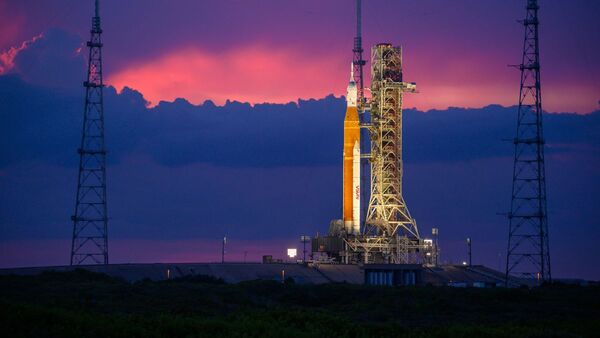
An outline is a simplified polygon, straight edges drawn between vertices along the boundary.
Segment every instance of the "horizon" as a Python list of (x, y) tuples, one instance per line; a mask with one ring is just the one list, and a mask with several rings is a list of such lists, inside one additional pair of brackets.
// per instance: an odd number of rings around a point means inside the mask
[[(259, 102), (239, 101), (235, 98), (226, 98), (224, 103), (219, 104), (208, 98), (202, 102), (194, 103), (183, 97), (176, 97), (171, 100), (161, 100), (155, 104), (153, 104), (144, 97), (142, 92), (141, 92), (136, 89), (125, 86), (118, 91), (114, 86), (110, 85), (106, 87), (111, 87), (115, 89), (117, 94), (121, 94), (123, 90), (131, 90), (140, 93), (142, 96), (148, 103), (147, 107), (153, 109), (162, 103), (165, 104), (172, 104), (178, 101), (184, 101), (189, 104), (196, 107), (201, 107), (206, 104), (218, 107), (224, 107), (229, 104), (233, 104), (237, 103), (242, 104), (246, 104), (252, 107), (259, 105), (281, 105), (294, 104), (299, 105), (301, 101), (318, 101), (332, 97), (336, 99), (340, 99), (345, 100), (346, 96), (342, 94), (337, 96), (332, 92), (319, 97), (311, 97), (305, 98), (299, 97), (295, 100), (284, 102)], [(440, 111), (456, 109), (481, 109), (493, 106), (499, 106), (503, 108), (513, 108), (518, 107), (518, 103), (511, 105), (506, 105), (491, 102), (480, 106), (449, 106), (441, 108), (420, 109), (414, 106), (407, 107), (403, 107), (403, 110), (414, 110), (422, 113), (426, 113), (434, 111)], [(563, 111), (549, 111), (544, 109), (544, 114), (568, 114), (587, 115), (596, 113), (600, 111), (600, 102), (598, 107), (587, 112)]]

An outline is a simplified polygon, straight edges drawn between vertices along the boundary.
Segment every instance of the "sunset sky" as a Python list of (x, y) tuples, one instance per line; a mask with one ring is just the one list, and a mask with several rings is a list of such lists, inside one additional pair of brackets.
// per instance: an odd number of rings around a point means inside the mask
[[(288, 1), (272, 0), (238, 1), (147, 1), (133, 0), (125, 2), (104, 0), (101, 5), (105, 45), (106, 82), (120, 89), (127, 86), (140, 91), (154, 106), (161, 100), (171, 101), (180, 96), (197, 105), (208, 99), (222, 105), (227, 98), (252, 103), (284, 103), (302, 98), (321, 98), (332, 93), (338, 96), (344, 93), (355, 27), (353, 0)], [(480, 107), (492, 103), (511, 105), (517, 101), (518, 71), (506, 66), (520, 63), (523, 29), (516, 21), (524, 15), (523, 1), (433, 0), (420, 1), (366, 0), (363, 5), (363, 37), (367, 60), (371, 44), (389, 42), (402, 45), (404, 49), (405, 79), (418, 83), (420, 94), (407, 97), (406, 104), (422, 110), (456, 107)], [(544, 106), (547, 111), (588, 113), (600, 107), (600, 25), (597, 15), (600, 10), (600, 2), (579, 0), (571, 1), (547, 0), (542, 2), (540, 35)], [(0, 1), (0, 17), (3, 27), (0, 37), (1, 60), (6, 60), (11, 47), (18, 47), (52, 27), (60, 28), (87, 40), (93, 1), (4, 1)]]
[[(108, 151), (107, 184), (111, 262), (218, 261), (222, 236), (229, 236), (228, 258), (259, 261), (263, 253), (281, 257), (287, 247), (298, 246), (299, 235), (326, 234), (330, 220), (341, 217), (342, 127), (355, 27), (354, 0), (171, 0), (101, 0), (105, 89), (106, 141)], [(383, 41), (403, 46), (404, 80), (417, 83), (419, 93), (405, 96), (404, 126), (404, 196), (422, 234), (429, 235), (432, 227), (439, 227), (443, 263), (459, 263), (465, 258), (465, 237), (473, 238), (474, 261), (500, 270), (505, 256), (508, 222), (501, 214), (509, 209), (513, 158), (513, 139), (519, 84), (519, 71), (506, 65), (520, 63), (524, 32), (517, 20), (525, 16), (524, 0), (425, 0), (421, 1), (363, 0), (363, 29), (365, 57), (368, 61), (370, 46)], [(0, 266), (61, 265), (68, 262), (80, 140), (87, 52), (93, 0), (0, 0)], [(600, 26), (600, 0), (540, 0), (540, 54), (546, 149), (550, 245), (555, 276), (600, 279), (596, 252), (600, 234)]]

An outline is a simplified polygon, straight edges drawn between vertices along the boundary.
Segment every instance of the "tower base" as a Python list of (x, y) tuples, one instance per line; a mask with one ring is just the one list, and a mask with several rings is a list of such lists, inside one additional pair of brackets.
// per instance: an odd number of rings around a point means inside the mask
[(438, 249), (431, 240), (410, 238), (403, 236), (376, 236), (354, 235), (341, 233), (336, 235), (332, 234), (328, 236), (315, 237), (312, 241), (312, 247), (313, 257), (318, 257), (314, 260), (320, 260), (332, 263), (347, 264), (422, 264), (428, 266), (434, 266), (438, 255)]

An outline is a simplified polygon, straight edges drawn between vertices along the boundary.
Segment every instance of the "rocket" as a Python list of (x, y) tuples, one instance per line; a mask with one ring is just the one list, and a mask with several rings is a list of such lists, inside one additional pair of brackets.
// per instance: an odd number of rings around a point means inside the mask
[(351, 234), (359, 234), (360, 230), (360, 153), (360, 130), (357, 103), (357, 86), (354, 80), (353, 69), (351, 65), (351, 70), (350, 81), (348, 85), (346, 98), (347, 102), (347, 107), (344, 122), (343, 171), (343, 216), (344, 226), (347, 232)]

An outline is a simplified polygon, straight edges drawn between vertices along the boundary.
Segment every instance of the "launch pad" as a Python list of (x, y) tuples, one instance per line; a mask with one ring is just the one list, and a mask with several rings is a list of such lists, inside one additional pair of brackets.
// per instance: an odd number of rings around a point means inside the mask
[[(402, 109), (404, 93), (416, 93), (416, 83), (404, 82), (402, 67), (402, 48), (388, 43), (380, 43), (371, 48), (371, 77), (370, 100), (364, 96), (362, 67), (367, 63), (362, 59), (360, 1), (357, 2), (357, 36), (354, 40), (354, 56), (350, 82), (347, 89), (347, 108), (344, 123), (343, 188), (343, 212), (342, 219), (331, 221), (328, 236), (313, 238), (311, 251), (324, 261), (351, 264), (364, 263), (415, 264), (437, 265), (438, 248), (437, 241), (421, 238), (415, 219), (411, 215), (402, 194), (403, 164), (402, 149)], [(360, 147), (361, 141), (360, 129), (365, 130), (370, 144), (370, 152), (365, 153)], [(366, 198), (366, 176), (365, 163), (370, 167), (370, 196)], [(367, 208), (366, 214), (361, 218), (361, 204)]]
[[(348, 106), (344, 123), (344, 132), (343, 219), (331, 221), (328, 236), (314, 238), (312, 242), (312, 251), (323, 260), (348, 264), (366, 263), (415, 264), (435, 265), (437, 261), (438, 249), (433, 240), (421, 238), (416, 222), (409, 212), (402, 193), (403, 164), (402, 153), (402, 105), (404, 93), (415, 93), (417, 84), (403, 81), (401, 48), (383, 42), (373, 47), (371, 53), (371, 99), (357, 98), (356, 83), (352, 77), (348, 87), (347, 100)], [(367, 160), (370, 165), (370, 195), (367, 214), (361, 227), (359, 191), (363, 188), (355, 174), (366, 175), (359, 170), (359, 163), (356, 156)], [(369, 154), (357, 149), (358, 142), (353, 122), (359, 123), (355, 120), (357, 102), (365, 102), (357, 108), (363, 110), (358, 113), (363, 117), (359, 127), (368, 131), (371, 146)]]

